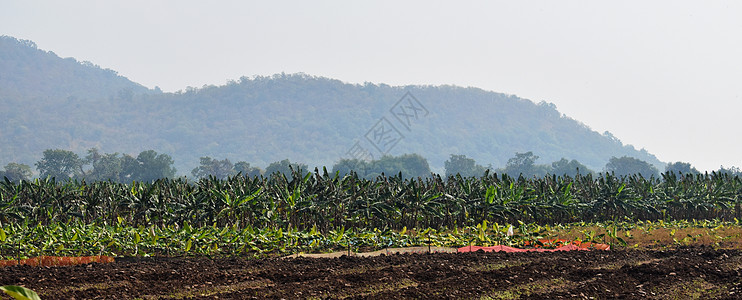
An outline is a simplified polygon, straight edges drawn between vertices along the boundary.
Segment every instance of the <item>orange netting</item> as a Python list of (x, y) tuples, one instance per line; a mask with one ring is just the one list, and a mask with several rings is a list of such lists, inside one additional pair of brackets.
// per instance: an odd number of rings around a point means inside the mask
[(476, 246), (466, 246), (458, 248), (458, 252), (472, 252), (480, 250), (487, 252), (542, 252), (565, 251), (586, 251), (594, 249), (597, 250), (610, 250), (610, 246), (606, 244), (602, 244), (577, 241), (569, 241), (561, 239), (545, 239), (543, 240), (539, 240), (539, 243), (532, 243), (526, 242), (524, 246), (533, 246), (533, 248), (525, 249), (511, 247), (502, 245), (486, 247)]
[(43, 256), (19, 260), (0, 260), (0, 267), (20, 265), (39, 266), (67, 266), (92, 263), (113, 263), (115, 258), (107, 256), (94, 256), (72, 257)]

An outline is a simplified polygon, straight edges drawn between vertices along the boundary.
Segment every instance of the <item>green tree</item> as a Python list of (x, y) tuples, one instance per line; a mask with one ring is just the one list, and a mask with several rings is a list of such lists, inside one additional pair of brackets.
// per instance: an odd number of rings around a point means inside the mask
[(675, 162), (673, 163), (668, 163), (666, 166), (665, 171), (668, 172), (673, 172), (677, 174), (700, 174), (700, 172), (689, 163), (683, 162)]
[(122, 172), (122, 164), (123, 158), (117, 153), (110, 153), (100, 154), (97, 148), (92, 148), (88, 150), (88, 154), (83, 161), (87, 165), (91, 165), (91, 169), (80, 176), (87, 180), (100, 181), (111, 180), (117, 182), (121, 182), (122, 180), (121, 176)]
[(356, 172), (361, 177), (365, 177), (367, 174), (368, 164), (366, 161), (357, 159), (342, 159), (333, 165), (332, 169), (332, 173), (338, 173), (340, 177), (347, 175), (352, 171)]
[(382, 173), (387, 176), (392, 176), (401, 173), (404, 178), (429, 177), (431, 173), (427, 159), (418, 154), (405, 154), (400, 156), (383, 155), (380, 159), (367, 163), (366, 173), (362, 176), (368, 179), (372, 179), (382, 174)]
[(539, 166), (534, 163), (538, 160), (539, 156), (534, 155), (531, 151), (524, 153), (520, 153), (516, 152), (515, 157), (509, 159), (503, 172), (513, 177), (517, 177), (521, 175), (525, 177), (539, 176), (540, 177), (546, 175), (548, 170), (547, 166)]
[(565, 175), (574, 176), (579, 173), (582, 174), (588, 174), (594, 172), (586, 166), (573, 159), (571, 161), (563, 157), (561, 160), (553, 162), (551, 166), (549, 173), (560, 176)]
[(122, 162), (122, 180), (150, 182), (163, 178), (175, 178), (176, 169), (173, 167), (174, 161), (168, 154), (158, 154), (153, 150), (147, 150), (140, 153), (136, 159), (129, 155), (124, 155)]
[(238, 173), (240, 173), (244, 176), (255, 177), (259, 176), (263, 174), (263, 172), (260, 168), (251, 166), (249, 162), (241, 161), (234, 164), (234, 171)]
[(43, 152), (43, 158), (35, 164), (40, 174), (40, 178), (52, 177), (58, 180), (63, 180), (70, 179), (72, 176), (80, 174), (82, 170), (83, 162), (78, 155), (71, 151), (58, 149), (48, 149)]
[(140, 166), (140, 162), (134, 157), (128, 154), (124, 154), (121, 158), (121, 169), (120, 180), (123, 182), (128, 182), (137, 180), (141, 172), (142, 167)]
[(464, 155), (457, 155), (451, 154), (450, 159), (444, 162), (445, 168), (445, 176), (447, 177), (454, 176), (459, 173), (463, 177), (479, 177), (483, 175), (486, 169), (486, 168), (480, 165), (477, 165), (474, 159), (468, 158)]
[(403, 168), (403, 176), (406, 178), (422, 177), (423, 178), (431, 176), (431, 172), (429, 164), (426, 158), (418, 154), (404, 154), (398, 158), (400, 161)]
[(720, 168), (717, 172), (717, 173), (724, 174), (728, 174), (734, 176), (742, 176), (742, 170), (738, 167), (733, 166), (728, 168), (726, 168), (722, 166), (720, 166)]
[(9, 163), (4, 167), (4, 171), (0, 171), (0, 179), (4, 178), (4, 177), (13, 182), (19, 182), (23, 180), (29, 180), (33, 174), (30, 166), (24, 164), (14, 163)]
[(221, 160), (213, 159), (207, 156), (200, 158), (200, 166), (192, 170), (192, 175), (197, 178), (201, 178), (209, 176), (213, 176), (218, 179), (225, 179), (235, 174), (234, 165), (227, 159)]
[(639, 174), (646, 178), (659, 176), (659, 172), (657, 168), (645, 161), (634, 158), (632, 157), (624, 156), (620, 158), (612, 157), (606, 165), (605, 167), (605, 171), (615, 173), (616, 176), (621, 176)]
[(291, 168), (295, 171), (301, 170), (305, 174), (309, 172), (307, 164), (297, 163), (291, 163), (288, 158), (283, 160), (271, 163), (267, 168), (266, 166), (265, 172), (266, 176), (270, 176), (276, 173), (281, 173), (288, 177), (292, 175)]

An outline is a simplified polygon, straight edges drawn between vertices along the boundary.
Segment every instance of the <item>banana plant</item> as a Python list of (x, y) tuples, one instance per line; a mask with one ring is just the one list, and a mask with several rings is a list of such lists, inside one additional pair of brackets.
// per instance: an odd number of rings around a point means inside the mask
[(40, 298), (36, 292), (27, 288), (23, 287), (10, 285), (0, 286), (0, 290), (17, 300), (40, 300)]

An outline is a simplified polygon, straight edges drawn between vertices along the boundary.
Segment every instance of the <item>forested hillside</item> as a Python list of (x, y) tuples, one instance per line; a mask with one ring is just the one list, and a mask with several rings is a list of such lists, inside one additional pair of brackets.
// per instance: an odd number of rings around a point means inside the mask
[[(45, 149), (61, 148), (82, 154), (94, 146), (103, 152), (135, 154), (150, 149), (171, 155), (179, 174), (186, 174), (199, 165), (199, 157), (227, 158), (234, 162), (245, 161), (262, 168), (273, 162), (288, 158), (311, 166), (329, 166), (362, 148), (378, 160), (384, 151), (392, 155), (415, 153), (427, 158), (433, 171), (442, 172), (444, 163), (451, 154), (462, 154), (485, 166), (502, 167), (517, 152), (531, 151), (540, 158), (537, 163), (545, 164), (565, 158), (577, 160), (594, 170), (602, 170), (611, 157), (631, 156), (648, 162), (663, 170), (664, 164), (645, 151), (623, 144), (609, 133), (601, 134), (559, 112), (553, 104), (533, 102), (513, 96), (478, 89), (449, 86), (413, 86), (395, 87), (382, 84), (348, 84), (337, 80), (300, 74), (280, 74), (269, 77), (244, 77), (221, 86), (206, 86), (177, 93), (162, 93), (145, 88), (109, 70), (37, 49), (31, 42), (2, 37), (0, 41), (0, 156), (0, 166), (13, 162), (31, 165), (38, 161)], [(382, 138), (380, 132), (392, 133)]]
[(121, 144), (115, 141), (129, 133), (126, 125), (117, 126), (110, 118), (117, 118), (117, 107), (112, 106), (140, 95), (156, 93), (119, 75), (114, 70), (104, 69), (89, 62), (79, 62), (73, 58), (61, 58), (54, 53), (38, 49), (32, 41), (20, 40), (5, 36), (0, 36), (0, 163), (19, 162), (32, 166), (38, 160), (45, 149), (58, 147), (79, 150), (87, 146), (98, 145), (112, 148)]
[(116, 71), (105, 69), (86, 61), (80, 62), (73, 58), (61, 58), (51, 51), (45, 51), (37, 48), (36, 44), (27, 40), (18, 40), (12, 37), (0, 36), (0, 96), (5, 101), (20, 101), (27, 104), (25, 100), (44, 100), (59, 103), (58, 99), (68, 100), (85, 99), (106, 99), (110, 100), (114, 97), (129, 98), (133, 95), (152, 92), (146, 88), (123, 77), (118, 75)]

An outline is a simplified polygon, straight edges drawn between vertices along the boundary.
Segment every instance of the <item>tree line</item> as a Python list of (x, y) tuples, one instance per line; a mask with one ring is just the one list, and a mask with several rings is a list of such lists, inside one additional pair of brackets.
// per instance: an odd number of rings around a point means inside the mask
[[(595, 172), (576, 160), (563, 158), (548, 164), (535, 164), (539, 157), (530, 152), (516, 153), (514, 157), (510, 158), (504, 167), (495, 169), (490, 166), (485, 167), (476, 163), (474, 159), (468, 158), (464, 155), (452, 155), (445, 163), (446, 178), (459, 174), (464, 177), (480, 177), (488, 170), (492, 170), (496, 173), (506, 174), (512, 177), (522, 176), (527, 177), (543, 177), (547, 175), (570, 176), (595, 174)], [(628, 176), (636, 174), (646, 178), (659, 178), (661, 174), (655, 166), (647, 162), (633, 157), (625, 156), (621, 157), (612, 157), (601, 171), (619, 176)], [(674, 162), (666, 165), (664, 172), (691, 175), (702, 174), (688, 162)], [(721, 167), (716, 173), (735, 175), (742, 175), (742, 171), (736, 167), (725, 168)]]
[[(97, 148), (91, 148), (83, 158), (72, 151), (59, 149), (48, 149), (43, 152), (43, 158), (34, 164), (40, 178), (54, 178), (59, 181), (69, 180), (110, 181), (125, 183), (134, 181), (143, 182), (151, 182), (161, 178), (177, 178), (172, 157), (152, 150), (141, 151), (137, 156), (115, 153), (101, 153)], [(543, 177), (547, 175), (570, 176), (596, 174), (578, 160), (562, 158), (549, 164), (537, 164), (538, 156), (530, 151), (516, 154), (502, 168), (479, 165), (475, 160), (464, 155), (451, 154), (445, 162), (445, 176), (480, 177), (489, 171), (515, 177)], [(332, 172), (342, 176), (353, 174), (361, 178), (372, 180), (380, 176), (400, 176), (404, 178), (429, 178), (432, 173), (427, 159), (418, 154), (405, 154), (398, 156), (386, 155), (376, 160), (341, 159), (333, 165)], [(196, 179), (211, 177), (222, 180), (239, 174), (250, 177), (267, 176), (278, 173), (288, 177), (296, 170), (305, 174), (311, 171), (305, 163), (292, 162), (288, 159), (274, 162), (262, 169), (245, 161), (233, 163), (227, 158), (220, 160), (206, 156), (200, 158), (200, 165), (189, 172)], [(625, 176), (637, 174), (647, 178), (660, 178), (660, 171), (650, 163), (633, 157), (624, 156), (611, 158), (602, 171), (620, 176)], [(30, 166), (18, 163), (8, 163), (0, 173), (0, 178), (4, 177), (11, 181), (29, 180), (34, 176)], [(666, 165), (665, 172), (673, 172), (679, 174), (701, 174), (688, 162), (674, 162)], [(736, 167), (726, 168), (722, 167), (716, 172), (733, 175), (742, 175), (742, 171)]]
[[(55, 149), (45, 150), (41, 159), (34, 164), (40, 178), (54, 178), (58, 181), (75, 180), (98, 181), (110, 181), (122, 183), (139, 182), (151, 182), (163, 178), (177, 178), (172, 156), (151, 150), (143, 151), (136, 156), (116, 153), (101, 153), (97, 148), (91, 148), (83, 158), (71, 150)], [(310, 173), (308, 165), (286, 159), (270, 163), (264, 170), (245, 161), (233, 163), (227, 158), (220, 160), (206, 156), (200, 158), (200, 165), (189, 172), (195, 179), (210, 178), (221, 180), (240, 174), (249, 177), (268, 176), (275, 173), (289, 176), (296, 171)], [(347, 160), (342, 160), (333, 166), (333, 172), (338, 171), (344, 175), (354, 171), (363, 172), (362, 178), (374, 178), (382, 174), (394, 174), (401, 173), (404, 178), (429, 177), (431, 173), (427, 160), (418, 154), (407, 154), (398, 157), (386, 156), (372, 162), (356, 162), (349, 164)], [(5, 166), (5, 170), (0, 172), (0, 178), (4, 177), (13, 182), (31, 179), (34, 175), (30, 165), (10, 163)]]

